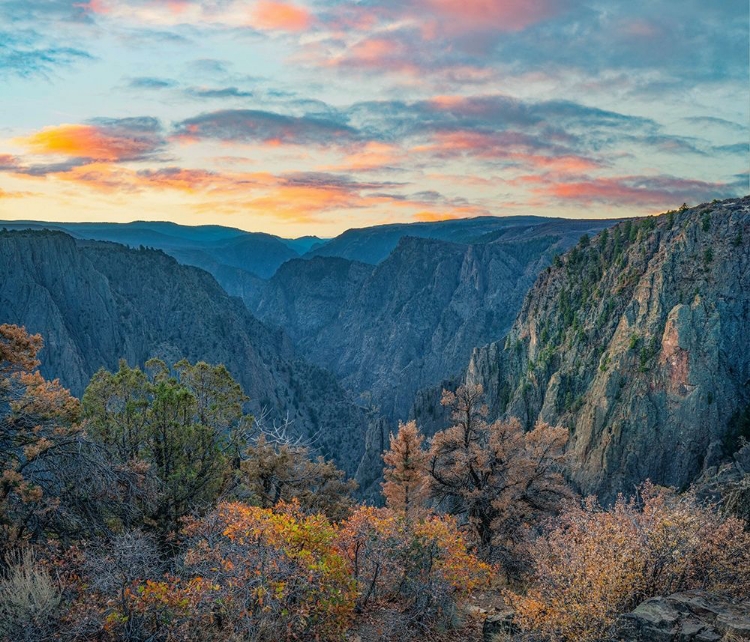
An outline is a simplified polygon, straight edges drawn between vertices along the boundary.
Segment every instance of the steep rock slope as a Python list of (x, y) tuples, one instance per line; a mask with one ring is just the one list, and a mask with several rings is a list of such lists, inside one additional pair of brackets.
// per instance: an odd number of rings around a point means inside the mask
[(597, 493), (607, 501), (648, 477), (660, 484), (684, 487), (737, 446), (736, 417), (750, 402), (750, 196), (621, 224), (588, 243), (580, 243), (557, 264), (540, 275), (506, 340), (474, 351), (467, 375), (469, 381), (483, 383), (494, 415), (517, 416), (529, 427), (539, 420), (568, 426), (572, 433), (570, 445), (574, 478), (584, 493)]
[(335, 373), (347, 389), (362, 396), (390, 420), (406, 419), (416, 391), (464, 369), (473, 348), (502, 337), (507, 332), (537, 274), (554, 256), (572, 246), (584, 232), (593, 233), (612, 223), (600, 221), (536, 222), (532, 225), (510, 225), (471, 245), (404, 236), (388, 257), (376, 266), (335, 257), (320, 257), (289, 261), (252, 296), (244, 299), (261, 320), (285, 330), (305, 357)]
[(330, 373), (297, 359), (290, 342), (281, 331), (271, 330), (251, 315), (239, 299), (229, 297), (207, 272), (178, 264), (174, 259), (156, 250), (132, 250), (113, 243), (79, 242), (60, 232), (0, 232), (0, 322), (17, 323), (43, 335), (46, 345), (41, 355), (44, 375), (58, 378), (78, 396), (99, 367), (116, 368), (118, 359), (125, 358), (132, 366), (157, 355), (171, 364), (183, 357), (225, 364), (251, 398), (251, 406), (256, 413), (261, 406), (269, 408), (273, 416), (293, 419), (293, 428), (302, 433), (320, 432), (319, 444), (324, 453), (335, 458), (350, 473), (356, 468), (363, 448), (364, 415), (351, 403)]

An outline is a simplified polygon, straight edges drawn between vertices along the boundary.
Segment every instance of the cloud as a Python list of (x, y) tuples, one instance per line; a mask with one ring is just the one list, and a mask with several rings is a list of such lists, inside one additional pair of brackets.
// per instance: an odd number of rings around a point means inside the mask
[(713, 149), (718, 152), (728, 154), (734, 154), (742, 156), (746, 159), (750, 156), (750, 141), (746, 142), (718, 146)]
[(5, 199), (17, 198), (21, 198), (26, 197), (32, 194), (28, 192), (22, 192), (14, 191), (10, 192), (0, 188), (0, 200)]
[(47, 21), (52, 22), (59, 21), (81, 23), (90, 22), (90, 4), (79, 0), (0, 0), (0, 11), (8, 22), (32, 22)]
[(627, 176), (594, 178), (589, 180), (574, 182), (561, 182), (540, 187), (534, 192), (562, 201), (572, 202), (582, 205), (604, 204), (617, 206), (666, 208), (683, 202), (698, 203), (718, 198), (725, 198), (739, 195), (742, 187), (735, 183), (720, 183), (661, 175), (659, 176)]
[(39, 76), (47, 77), (59, 68), (70, 66), (82, 61), (94, 59), (89, 53), (77, 47), (51, 46), (46, 45), (40, 35), (33, 32), (18, 32), (0, 31), (0, 79), (15, 76), (25, 78), (30, 78)]
[(310, 25), (312, 21), (312, 16), (305, 8), (291, 3), (268, 0), (258, 0), (253, 11), (253, 26), (263, 30), (300, 31), (305, 31)]
[(213, 1), (191, 0), (90, 0), (78, 3), (86, 15), (123, 24), (135, 24), (168, 27), (187, 25), (202, 27), (209, 25), (230, 28), (248, 28), (260, 31), (295, 33), (305, 31), (313, 22), (313, 16), (304, 6), (291, 2), (280, 0), (257, 0), (251, 4), (244, 0), (227, 0)]
[(504, 0), (500, 2), (493, 0), (419, 0), (410, 3), (417, 15), (427, 12), (441, 21), (441, 27), (450, 33), (469, 31), (519, 31), (537, 23), (544, 21), (564, 10), (566, 3), (559, 0)]
[(729, 79), (746, 82), (748, 64), (747, 29), (747, 5), (733, 0), (717, 3), (693, 0), (676, 3), (671, 0), (636, 0), (626, 3), (615, 0), (600, 0), (595, 3), (584, 0), (382, 0), (353, 4), (330, 0), (319, 9), (320, 37), (308, 44), (304, 54), (294, 58), (299, 64), (338, 68), (341, 72), (365, 76), (375, 73), (405, 75), (420, 82), (464, 87), (473, 76), (483, 82), (543, 72), (553, 77), (576, 77), (583, 85), (616, 73), (623, 74), (620, 90), (652, 96), (686, 88), (686, 81), (713, 82)]
[(0, 172), (10, 172), (15, 170), (22, 166), (21, 160), (16, 156), (11, 155), (7, 154), (0, 154)]
[(351, 122), (357, 124), (366, 122), (385, 131), (392, 133), (394, 137), (427, 133), (473, 130), (482, 130), (490, 132), (504, 131), (514, 128), (543, 133), (550, 143), (572, 142), (584, 134), (588, 137), (597, 130), (628, 132), (638, 131), (652, 133), (658, 131), (658, 125), (653, 120), (587, 106), (575, 102), (555, 100), (525, 101), (501, 94), (470, 96), (438, 96), (431, 99), (407, 103), (399, 101), (375, 101), (358, 103), (346, 110)]
[(330, 146), (347, 144), (358, 139), (360, 135), (355, 129), (338, 120), (316, 116), (293, 116), (258, 110), (222, 110), (205, 114), (182, 121), (176, 127), (176, 136), (187, 139), (215, 139), (235, 142), (296, 145)]
[(174, 87), (177, 83), (174, 81), (169, 79), (153, 77), (138, 77), (131, 79), (128, 83), (128, 87), (132, 89), (160, 90)]
[(65, 124), (46, 128), (31, 135), (17, 140), (20, 144), (28, 148), (34, 155), (56, 155), (95, 161), (117, 162), (139, 160), (146, 158), (161, 150), (165, 144), (159, 122), (152, 118), (126, 118), (122, 119), (98, 119), (86, 124)]
[(253, 96), (253, 92), (249, 91), (241, 90), (233, 86), (232, 87), (216, 88), (191, 87), (184, 90), (184, 93), (191, 98), (202, 99), (240, 98), (249, 98)]
[(721, 118), (710, 116), (699, 116), (695, 117), (687, 117), (682, 120), (692, 125), (696, 125), (701, 127), (708, 126), (716, 126), (738, 133), (748, 134), (749, 129), (748, 125), (744, 125)]

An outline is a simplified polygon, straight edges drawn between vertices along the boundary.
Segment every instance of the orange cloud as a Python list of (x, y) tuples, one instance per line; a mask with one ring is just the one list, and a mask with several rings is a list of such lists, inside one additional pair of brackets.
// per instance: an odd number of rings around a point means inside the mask
[(404, 160), (403, 155), (403, 151), (399, 146), (395, 145), (373, 141), (370, 141), (354, 151), (350, 152), (346, 157), (343, 162), (337, 165), (325, 167), (324, 171), (366, 171), (399, 165)]
[(306, 30), (312, 22), (312, 15), (304, 8), (293, 4), (271, 0), (259, 0), (253, 12), (253, 26), (266, 30), (278, 30), (296, 32)]
[(32, 195), (28, 192), (9, 192), (0, 188), (0, 199), (21, 198)]
[(48, 155), (62, 155), (72, 157), (82, 157), (96, 160), (113, 162), (136, 158), (153, 151), (156, 145), (153, 139), (129, 135), (125, 132), (109, 131), (105, 128), (92, 125), (63, 124), (63, 125), (46, 128), (30, 136), (18, 140), (18, 142), (30, 149), (33, 153)]

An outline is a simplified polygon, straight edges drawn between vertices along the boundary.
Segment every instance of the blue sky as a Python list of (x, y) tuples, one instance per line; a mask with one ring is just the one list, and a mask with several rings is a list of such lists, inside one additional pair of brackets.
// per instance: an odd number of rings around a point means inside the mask
[(213, 223), (292, 236), (311, 234), (330, 236), (349, 228), (382, 223), (486, 215), (538, 214), (574, 217), (616, 217), (656, 213), (681, 204), (748, 194), (750, 151), (750, 18), (747, 1), (662, 0), (621, 2), (572, 0), (293, 0), (0, 0), (0, 218), (87, 221), (170, 220), (187, 224)]

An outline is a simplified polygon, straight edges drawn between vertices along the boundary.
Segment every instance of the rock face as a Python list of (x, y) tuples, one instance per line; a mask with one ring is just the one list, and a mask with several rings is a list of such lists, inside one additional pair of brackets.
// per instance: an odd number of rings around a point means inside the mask
[(80, 242), (61, 232), (4, 232), (0, 234), (0, 323), (16, 323), (43, 335), (46, 344), (40, 356), (44, 376), (58, 378), (77, 395), (81, 395), (91, 376), (100, 368), (116, 369), (120, 357), (132, 365), (141, 365), (153, 355), (171, 364), (183, 358), (224, 364), (251, 398), (251, 408), (255, 413), (265, 406), (275, 418), (288, 416), (293, 422), (293, 429), (301, 433), (321, 433), (318, 442), (323, 453), (332, 457), (352, 475), (364, 451), (365, 414), (352, 404), (331, 373), (298, 359), (288, 338), (281, 331), (271, 330), (253, 316), (239, 299), (229, 297), (206, 271), (178, 264), (174, 259), (156, 250), (132, 250), (113, 243)]
[[(401, 237), (393, 251), (376, 266), (338, 257), (318, 256), (309, 260), (290, 260), (246, 302), (261, 321), (285, 329), (301, 353), (313, 362), (332, 371), (347, 389), (360, 395), (391, 421), (406, 419), (418, 389), (436, 384), (465, 367), (473, 348), (505, 335), (538, 273), (551, 262), (554, 255), (572, 246), (582, 234), (595, 232), (612, 223), (599, 221), (547, 221), (543, 219), (525, 219), (494, 231), (469, 245), (428, 238)], [(317, 252), (332, 251), (327, 244)]]
[(516, 416), (529, 427), (539, 420), (569, 427), (574, 479), (584, 493), (596, 493), (606, 502), (647, 478), (661, 484), (682, 488), (736, 450), (740, 442), (736, 420), (750, 405), (750, 196), (621, 224), (593, 239), (582, 241), (559, 262), (542, 273), (523, 303), (521, 311), (506, 340), (474, 351), (468, 370), (468, 381), (483, 384), (494, 416)]
[(633, 612), (621, 617), (615, 626), (610, 639), (619, 642), (719, 642), (723, 640), (750, 640), (750, 600), (742, 602), (727, 600), (715, 595), (701, 591), (690, 591), (665, 597), (657, 597), (647, 600), (638, 606)]

